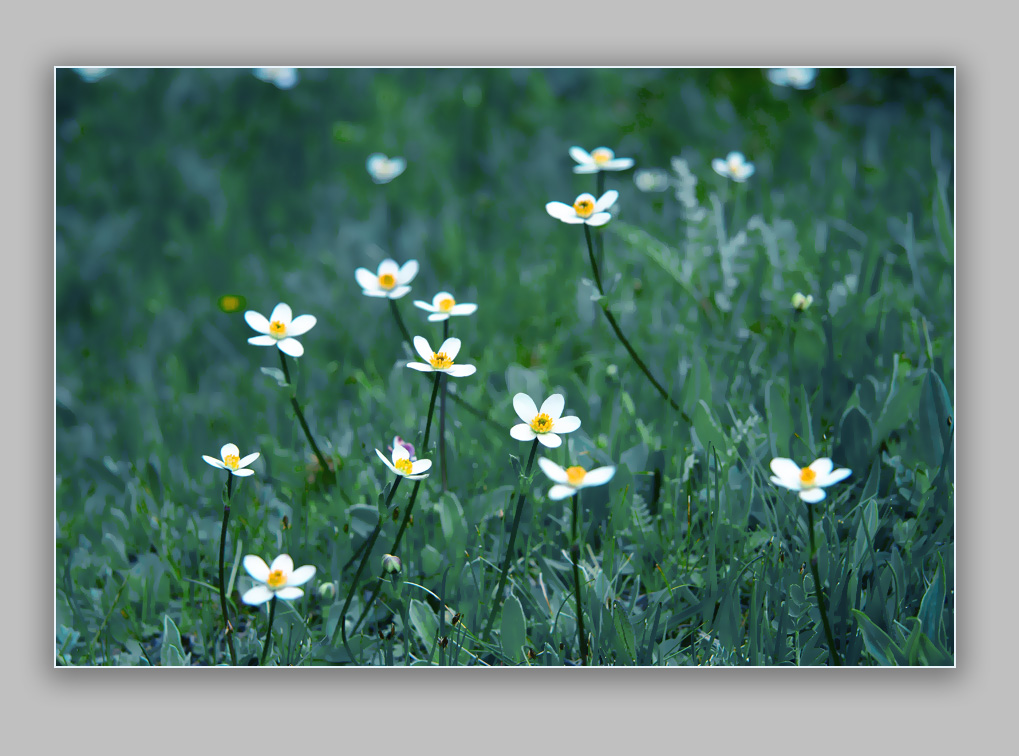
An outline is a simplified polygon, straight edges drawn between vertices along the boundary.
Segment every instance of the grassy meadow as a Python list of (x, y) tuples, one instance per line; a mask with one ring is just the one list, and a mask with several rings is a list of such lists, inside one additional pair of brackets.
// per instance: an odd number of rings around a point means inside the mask
[[(954, 77), (950, 70), (821, 69), (808, 89), (775, 84), (762, 69), (298, 69), (296, 81), (254, 75), (252, 69), (113, 69), (94, 74), (56, 71), (55, 665), (469, 666), (954, 665)], [(520, 392), (539, 406), (555, 392), (581, 424), (555, 448), (511, 437)], [(804, 466), (822, 457), (852, 471), (813, 505), (771, 479), (776, 457)], [(280, 301), (317, 322), (299, 337), (301, 357), (253, 344), (248, 309), (267, 317)], [(316, 570), (294, 598), (245, 603), (277, 578), (251, 576), (247, 554), (271, 563), (281, 553)], [(438, 350), (446, 332), (463, 343), (454, 363), (476, 366), (472, 375), (442, 379), (406, 366), (422, 359), (400, 328)], [(397, 299), (364, 295), (355, 270), (377, 274), (386, 258), (419, 264), (409, 293)], [(604, 225), (561, 222), (545, 204), (617, 191)], [(615, 468), (610, 480), (558, 499), (540, 458), (564, 467)], [(398, 435), (433, 465), (421, 481), (402, 479), (383, 463)], [(573, 148), (609, 147), (632, 168), (577, 174)], [(443, 291), (477, 311), (437, 323), (413, 303)], [(208, 464), (228, 442), (257, 457), (244, 478)], [(716, 172), (712, 162), (737, 150), (755, 169), (742, 182)], [(387, 181), (365, 167), (373, 152), (406, 159), (406, 169)]]

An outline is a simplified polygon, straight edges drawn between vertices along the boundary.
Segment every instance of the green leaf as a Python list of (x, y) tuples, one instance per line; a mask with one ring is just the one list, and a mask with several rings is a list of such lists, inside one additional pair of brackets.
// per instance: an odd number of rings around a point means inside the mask
[(941, 640), (941, 618), (946, 596), (946, 585), (943, 561), (939, 553), (938, 558), (939, 564), (933, 580), (922, 598), (918, 615), (923, 632), (928, 638), (937, 641)]
[(855, 471), (861, 471), (867, 468), (871, 460), (872, 426), (867, 416), (858, 407), (850, 407), (843, 415), (839, 425), (838, 438), (833, 452), (839, 466), (845, 466)]
[(379, 522), (380, 515), (378, 509), (374, 506), (363, 504), (356, 504), (348, 509), (348, 514), (351, 530), (357, 535), (363, 538), (368, 538)]
[(443, 494), (436, 507), (438, 511), (442, 532), (450, 551), (457, 553), (462, 552), (466, 544), (465, 514), (457, 496), (450, 492)]
[(410, 603), (409, 614), (410, 623), (420, 642), (429, 653), (436, 636), (438, 628), (438, 620), (435, 614), (429, 606), (420, 600), (412, 599)]
[(767, 416), (772, 457), (789, 457), (791, 453), (790, 448), (790, 441), (793, 435), (793, 423), (790, 411), (788, 396), (784, 388), (772, 378), (765, 387), (765, 409)]
[(919, 414), (917, 421), (921, 440), (921, 450), (923, 457), (929, 468), (937, 468), (945, 455), (945, 447), (951, 443), (952, 427), (954, 420), (951, 400), (944, 384), (935, 371), (929, 370), (926, 374), (921, 388)]
[(856, 609), (851, 609), (852, 613), (855, 617), (863, 635), (865, 647), (870, 654), (881, 664), (887, 666), (896, 665), (898, 659), (903, 657), (902, 652), (891, 638), (864, 613)]
[(523, 658), (523, 646), (526, 641), (526, 629), (524, 613), (521, 603), (515, 595), (511, 594), (506, 601), (502, 611), (500, 628), (501, 632), (501, 643), (504, 654), (519, 663)]
[(703, 400), (699, 400), (694, 410), (693, 423), (698, 439), (705, 450), (713, 448), (721, 455), (727, 454), (727, 438), (708, 406)]
[(261, 367), (260, 369), (262, 373), (274, 379), (280, 387), (286, 388), (289, 385), (282, 370), (278, 368), (266, 367)]
[(182, 648), (181, 638), (179, 630), (169, 615), (164, 615), (164, 628), (162, 644), (160, 654), (160, 663), (164, 666), (188, 666), (190, 662), (190, 654), (185, 654)]
[(621, 607), (617, 605), (613, 608), (612, 613), (617, 639), (621, 648), (624, 653), (626, 663), (631, 665), (635, 662), (636, 656), (636, 646), (633, 628), (625, 612)]
[(620, 464), (628, 467), (632, 473), (637, 473), (647, 470), (648, 446), (642, 442), (622, 453), (619, 458)]

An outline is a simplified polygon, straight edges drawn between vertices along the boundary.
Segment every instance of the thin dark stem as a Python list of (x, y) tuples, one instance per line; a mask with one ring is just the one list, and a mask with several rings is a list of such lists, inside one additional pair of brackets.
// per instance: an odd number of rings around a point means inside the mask
[(422, 455), (427, 454), (427, 448), (433, 414), (441, 378), (443, 374), (436, 371), (434, 380), (433, 389), (430, 401), (421, 447), (422, 451)]
[(501, 597), (508, 578), (509, 567), (513, 553), (513, 549), (526, 498), (526, 493), (523, 489), (523, 482), (530, 477), (536, 452), (539, 443), (536, 437), (532, 444), (526, 468), (522, 479), (518, 481), (516, 506), (511, 527), (509, 539), (501, 568), (498, 586), (494, 595), (493, 604), (481, 640), (487, 640), (495, 619), (502, 604)]
[(232, 492), (233, 473), (227, 472), (226, 492), (223, 511), (223, 516), (219, 554), (219, 590), (221, 607), (232, 665), (237, 666), (237, 659), (233, 636), (233, 630), (228, 613), (224, 567), (225, 553), (225, 543), (227, 535), (230, 512), (230, 503)]
[(571, 549), (571, 553), (575, 583), (575, 592), (581, 662), (582, 666), (586, 666), (588, 653), (586, 633), (584, 627), (579, 561), (580, 551), (579, 524), (579, 492), (572, 497), (573, 523), (573, 543)]
[(796, 326), (799, 319), (800, 311), (794, 309), (792, 322), (790, 326), (788, 358), (789, 377), (788, 379), (789, 387), (789, 397), (791, 402), (793, 395), (794, 377), (795, 373), (794, 362), (794, 347), (796, 332)]
[(290, 400), (298, 420), (311, 447), (315, 456), (320, 464), (324, 476), (328, 479), (331, 475), (331, 471), (322, 452), (319, 448), (315, 440), (302, 411), (296, 395), (296, 388), (291, 380), (286, 356), (280, 349), (279, 354), (284, 376), (288, 384), (291, 388), (291, 393)]
[(383, 524), (387, 518), (393, 498), (403, 476), (397, 476), (388, 493), (383, 510), (379, 512), (379, 520), (370, 537), (365, 548), (364, 553), (355, 574), (340, 614), (341, 633), (343, 645), (351, 659), (354, 660), (354, 655), (351, 650), (348, 643), (345, 618), (346, 614), (357, 588), (358, 581), (371, 557), (371, 553), (381, 531)]
[[(606, 177), (604, 171), (600, 170), (596, 172), (596, 200), (601, 198), (605, 191), (605, 185)], [(599, 266), (604, 263), (604, 237), (599, 233), (597, 243), (597, 258)], [(588, 228), (586, 224), (584, 228)]]
[(820, 579), (815, 557), (816, 553), (814, 530), (813, 505), (807, 501), (810, 550), (809, 560), (814, 582), (815, 593), (831, 658), (835, 666), (842, 666), (842, 661), (835, 647), (835, 642), (829, 622), (821, 590)]
[[(599, 303), (609, 323), (619, 340), (624, 346), (634, 361), (663, 398), (670, 404), (673, 409), (679, 411), (680, 415), (686, 422), (690, 423), (690, 418), (671, 397), (665, 389), (656, 379), (624, 335), (614, 317), (603, 300)], [(605, 294), (594, 252), (591, 234), (588, 224), (584, 224), (585, 235), (587, 242), (588, 250), (596, 285), (600, 294), (604, 299)]]
[[(447, 479), (446, 444), (445, 421), (446, 423), (446, 404), (448, 376), (443, 374), (441, 390), (439, 426), (439, 445), (441, 476), (442, 491), (446, 492), (448, 488)], [(444, 320), (443, 331), (443, 341), (449, 338), (449, 319)]]
[(262, 656), (260, 660), (260, 666), (264, 666), (266, 661), (272, 638), (271, 636), (277, 601), (276, 595), (274, 594), (271, 600), (268, 622)]
[(390, 299), (388, 300), (391, 312), (396, 320), (404, 339), (408, 345), (412, 347), (413, 345), (412, 339), (394, 299)]

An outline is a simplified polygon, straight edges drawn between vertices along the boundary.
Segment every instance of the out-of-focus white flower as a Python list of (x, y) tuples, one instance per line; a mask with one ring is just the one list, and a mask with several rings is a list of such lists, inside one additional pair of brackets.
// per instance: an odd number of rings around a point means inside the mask
[(296, 68), (290, 67), (263, 67), (253, 69), (253, 75), (260, 80), (273, 84), (277, 87), (285, 90), (293, 88), (299, 80), (299, 76)]
[(473, 314), (477, 309), (477, 304), (465, 303), (457, 303), (453, 296), (448, 292), (441, 292), (436, 294), (431, 303), (418, 300), (414, 302), (415, 306), (430, 313), (427, 319), (431, 322), (439, 322), (447, 320), (452, 316), (464, 316)]
[(108, 76), (111, 72), (109, 68), (103, 67), (80, 67), (72, 69), (78, 74), (80, 78), (87, 82), (92, 83)]
[(646, 192), (660, 192), (665, 191), (669, 188), (670, 179), (668, 173), (661, 169), (655, 168), (635, 171), (634, 176), (634, 182), (639, 191)]
[(379, 264), (376, 275), (364, 267), (356, 268), (355, 277), (365, 296), (395, 299), (400, 299), (412, 290), (409, 285), (416, 275), (420, 267), (416, 260), (410, 260), (401, 267), (393, 259), (385, 259)]
[(800, 292), (796, 292), (793, 296), (791, 302), (794, 308), (799, 311), (805, 311), (812, 304), (813, 300), (812, 295), (804, 295)]
[(728, 154), (725, 160), (718, 158), (713, 159), (712, 164), (713, 169), (720, 175), (741, 183), (747, 180), (755, 171), (755, 166), (751, 163), (747, 162), (743, 154), (734, 150)]
[(601, 226), (608, 222), (612, 216), (607, 210), (616, 202), (618, 195), (617, 190), (609, 190), (596, 200), (594, 196), (588, 193), (580, 194), (571, 206), (557, 201), (548, 202), (545, 207), (549, 215), (568, 224), (586, 224), (592, 226)]
[(240, 459), (238, 446), (229, 442), (221, 448), (220, 460), (207, 455), (202, 455), (204, 460), (210, 465), (219, 469), (229, 470), (232, 475), (246, 477), (254, 474), (253, 470), (245, 468), (259, 458), (260, 452), (255, 452)]
[(579, 164), (573, 167), (573, 173), (582, 174), (596, 173), (600, 171), (618, 171), (628, 169), (634, 165), (634, 160), (630, 158), (616, 158), (614, 153), (611, 149), (604, 147), (599, 147), (589, 153), (578, 146), (572, 146), (569, 151), (570, 156)]
[(602, 485), (608, 482), (614, 475), (616, 468), (612, 466), (599, 467), (588, 471), (578, 465), (564, 468), (543, 457), (538, 459), (539, 465), (548, 478), (552, 480), (554, 484), (547, 494), (551, 500), (560, 500), (572, 496), (583, 488)]
[(771, 68), (766, 71), (767, 78), (775, 85), (803, 90), (811, 88), (814, 84), (818, 72), (818, 68), (800, 67), (787, 67), (785, 68)]
[(527, 394), (519, 393), (513, 397), (513, 406), (518, 416), (523, 422), (512, 427), (509, 434), (516, 440), (529, 441), (536, 439), (543, 445), (550, 448), (560, 447), (562, 441), (558, 434), (576, 431), (581, 425), (580, 419), (574, 416), (561, 417), (565, 404), (564, 395), (556, 393), (545, 399), (539, 410), (533, 401)]
[(815, 503), (824, 499), (826, 495), (823, 489), (848, 477), (852, 471), (846, 468), (834, 469), (833, 461), (828, 458), (818, 458), (807, 467), (801, 468), (788, 458), (775, 458), (769, 463), (773, 474), (770, 479), (774, 484), (799, 492), (800, 498), (808, 503)]
[(406, 168), (406, 160), (401, 157), (388, 158), (384, 153), (373, 153), (366, 159), (366, 167), (373, 181), (378, 184), (384, 184), (390, 182), (404, 172)]
[(281, 302), (276, 305), (268, 319), (254, 310), (246, 311), (244, 317), (250, 327), (262, 334), (248, 339), (248, 343), (261, 346), (276, 346), (284, 353), (296, 358), (304, 355), (304, 347), (295, 337), (302, 335), (315, 326), (317, 319), (311, 315), (303, 315), (293, 318), (291, 308), (286, 304)]
[(476, 373), (476, 366), (467, 364), (455, 364), (454, 360), (461, 348), (461, 340), (455, 337), (450, 337), (444, 341), (437, 352), (432, 351), (428, 342), (424, 337), (415, 336), (413, 340), (414, 349), (427, 363), (415, 362), (409, 362), (406, 366), (421, 372), (436, 372), (445, 373), (452, 377), (465, 377)]
[(260, 556), (248, 554), (243, 558), (243, 566), (248, 573), (258, 584), (247, 591), (242, 597), (243, 602), (250, 605), (260, 605), (274, 597), (286, 600), (297, 599), (304, 595), (304, 591), (297, 586), (303, 585), (314, 577), (317, 569), (313, 566), (305, 566), (295, 569), (291, 557), (285, 553), (275, 558), (270, 567)]
[(410, 480), (419, 480), (428, 477), (427, 471), (431, 468), (432, 464), (431, 460), (411, 460), (410, 455), (406, 448), (402, 446), (395, 446), (392, 452), (392, 462), (380, 450), (376, 449), (377, 454), (391, 471)]

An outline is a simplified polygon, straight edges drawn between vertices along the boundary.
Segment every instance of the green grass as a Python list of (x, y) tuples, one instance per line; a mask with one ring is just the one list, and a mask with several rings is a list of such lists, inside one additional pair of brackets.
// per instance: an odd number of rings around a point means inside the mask
[[(260, 657), (268, 613), (239, 602), (251, 581), (237, 562), (249, 552), (270, 560), (282, 551), (319, 569), (304, 598), (277, 606), (271, 664), (349, 664), (339, 628), (340, 614), (391, 474), (374, 455), (397, 435), (419, 442), (432, 386), (402, 363), (411, 358), (384, 300), (363, 298), (353, 273), (388, 256), (422, 265), (412, 293), (397, 303), (410, 330), (437, 344), (443, 330), (410, 303), (446, 288), (480, 310), (451, 324), (477, 374), (449, 382), (487, 421), (451, 400), (447, 425), (449, 493), (441, 493), (435, 424), (427, 456), (437, 463), (420, 490), (402, 546), (403, 581), (384, 585), (362, 628), (353, 631), (400, 524), (388, 514), (347, 614), (351, 649), (362, 664), (556, 665), (579, 663), (570, 544), (570, 501), (548, 501), (549, 481), (534, 467), (504, 596), (493, 596), (512, 518), (511, 494), (530, 447), (509, 437), (514, 392), (525, 391), (538, 401), (557, 389), (583, 424), (562, 448), (544, 452), (558, 463), (619, 466), (609, 485), (584, 491), (580, 560), (591, 663), (611, 665), (817, 665), (831, 662), (810, 574), (806, 504), (769, 481), (772, 457), (829, 457), (854, 471), (815, 510), (818, 570), (838, 653), (846, 665), (954, 664), (954, 416), (953, 76), (947, 71), (824, 70), (811, 91), (775, 88), (759, 70), (303, 70), (297, 87), (282, 91), (242, 70), (124, 70), (91, 84), (62, 69), (56, 85), (56, 664), (228, 664), (217, 586), (223, 477), (200, 459), (229, 441), (262, 455), (254, 476), (235, 484), (226, 566), (240, 664)], [(665, 193), (640, 193), (630, 171), (608, 174), (606, 187), (621, 192), (611, 223), (599, 230), (607, 305), (630, 341), (681, 408), (673, 412), (639, 371), (598, 310), (583, 232), (547, 216), (544, 203), (595, 190), (595, 176), (573, 175), (567, 150), (610, 146), (642, 167), (669, 169), (674, 185)], [(337, 469), (335, 485), (324, 485), (284, 390), (259, 368), (279, 366), (275, 349), (250, 346), (242, 312), (224, 313), (216, 303), (229, 293), (266, 315), (279, 300), (319, 319), (291, 370), (309, 425)], [(375, 150), (408, 158), (407, 171), (386, 186), (372, 184), (363, 162)], [(737, 149), (758, 167), (746, 184), (727, 183), (709, 163)], [(679, 193), (672, 157), (681, 158), (698, 183)], [(796, 319), (789, 301), (797, 290), (814, 296), (813, 306)], [(494, 601), (504, 606), (488, 641), (479, 638)], [(403, 514), (412, 486), (404, 482), (393, 499)]]

